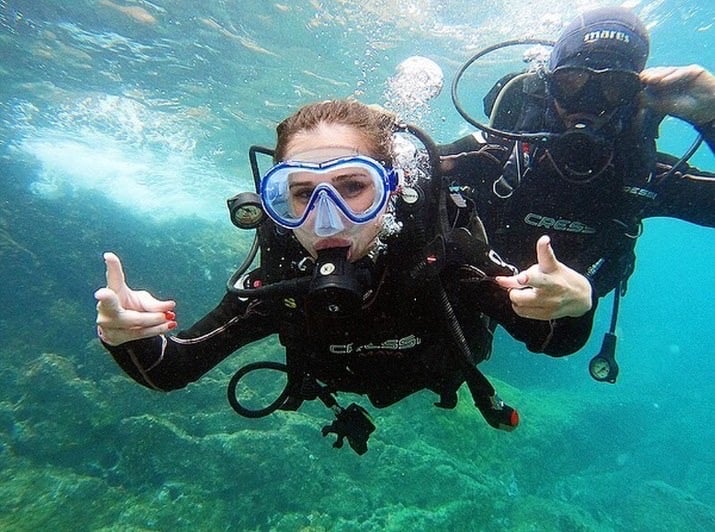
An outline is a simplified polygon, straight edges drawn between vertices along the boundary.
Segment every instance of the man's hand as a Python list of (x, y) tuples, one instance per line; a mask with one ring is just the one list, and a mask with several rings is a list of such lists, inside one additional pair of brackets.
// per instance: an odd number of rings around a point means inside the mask
[(580, 317), (590, 310), (592, 305), (591, 296), (592, 289), (588, 280), (582, 275), (558, 261), (551, 247), (549, 236), (542, 236), (536, 244), (537, 263), (514, 276), (498, 276), (495, 281), (504, 288), (509, 289), (509, 296), (515, 313), (522, 317), (541, 320), (547, 320), (565, 317)]
[(98, 300), (97, 309), (97, 329), (99, 337), (107, 344), (114, 346), (133, 340), (151, 337), (168, 332), (176, 327), (174, 308), (175, 301), (159, 301), (146, 291), (135, 291), (129, 288), (126, 283), (120, 260), (114, 253), (108, 252), (104, 254), (106, 267), (107, 287), (98, 289), (93, 296)]
[(694, 125), (703, 125), (715, 120), (715, 76), (698, 64), (679, 67), (657, 67), (646, 69), (640, 73), (640, 78), (646, 87), (643, 93), (643, 104), (663, 116), (670, 115), (684, 120)]

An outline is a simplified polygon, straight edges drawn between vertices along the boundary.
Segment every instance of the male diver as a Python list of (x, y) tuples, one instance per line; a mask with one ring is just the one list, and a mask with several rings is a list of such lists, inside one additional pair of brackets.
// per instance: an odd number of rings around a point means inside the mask
[(473, 202), (485, 226), (490, 245), (500, 253), (502, 258), (522, 270), (516, 275), (497, 278), (497, 282), (507, 289), (516, 314), (538, 317), (539, 281), (545, 274), (530, 252), (533, 244), (553, 247), (559, 260), (588, 279), (593, 302), (615, 289), (613, 320), (601, 356), (593, 359), (590, 369), (595, 379), (614, 383), (618, 369), (613, 357), (618, 299), (635, 267), (634, 249), (646, 217), (672, 217), (709, 227), (715, 226), (715, 175), (689, 166), (687, 160), (698, 144), (680, 159), (656, 151), (657, 126), (666, 114), (691, 123), (712, 151), (715, 134), (715, 77), (700, 66), (644, 68), (649, 54), (649, 35), (643, 23), (631, 10), (611, 6), (588, 11), (567, 25), (554, 45), (547, 62), (531, 71), (501, 79), (498, 88), (502, 93), (485, 97), (485, 108), (492, 121), (480, 131), (439, 148), (442, 158), (442, 169), (463, 187), (463, 195)]

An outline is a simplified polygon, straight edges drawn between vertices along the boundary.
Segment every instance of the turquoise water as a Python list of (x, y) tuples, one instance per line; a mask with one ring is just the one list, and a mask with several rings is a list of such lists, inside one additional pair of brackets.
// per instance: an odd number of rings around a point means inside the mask
[[(454, 73), (465, 60), (485, 46), (519, 37), (553, 38), (580, 8), (613, 2), (384, 0), (355, 2), (169, 1), (78, 0), (70, 2), (0, 0), (0, 390), (0, 530), (615, 530), (715, 530), (715, 489), (712, 332), (715, 249), (711, 230), (672, 220), (649, 220), (638, 246), (638, 266), (620, 310), (618, 354), (621, 372), (617, 385), (595, 383), (586, 370), (608, 324), (610, 300), (602, 302), (591, 343), (579, 353), (559, 361), (528, 353), (503, 334), (486, 368), (507, 400), (519, 408), (523, 423), (515, 433), (498, 433), (487, 426), (465, 396), (455, 411), (436, 410), (431, 394), (418, 394), (385, 411), (369, 407), (378, 427), (363, 458), (332, 446), (319, 433), (331, 414), (318, 404), (256, 421), (237, 417), (224, 399), (227, 380), (243, 361), (281, 357), (272, 338), (230, 359), (188, 389), (158, 396), (127, 380), (95, 341), (93, 291), (103, 283), (102, 252), (111, 248), (122, 256), (130, 285), (178, 301), (179, 326), (188, 326), (213, 306), (223, 293), (225, 280), (242, 260), (252, 236), (232, 229), (225, 212), (225, 198), (252, 185), (246, 150), (250, 144), (272, 145), (275, 123), (307, 101), (350, 96), (392, 107), (445, 143), (471, 130), (451, 105), (448, 88)], [(652, 51), (649, 65), (700, 63), (715, 71), (714, 6), (698, 0), (629, 2), (651, 29)], [(430, 58), (443, 69), (446, 87), (429, 105), (418, 105), (389, 89), (398, 64), (414, 54)], [(479, 96), (466, 101), (477, 111), (482, 92), (520, 60), (506, 54), (490, 57), (467, 84)], [(676, 119), (664, 122), (659, 148), (680, 155), (695, 136)], [(692, 161), (712, 171), (713, 154), (701, 149)]]

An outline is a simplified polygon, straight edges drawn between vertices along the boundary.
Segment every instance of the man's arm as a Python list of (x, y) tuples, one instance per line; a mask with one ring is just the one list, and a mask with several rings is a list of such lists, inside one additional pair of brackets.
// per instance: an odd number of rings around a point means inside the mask
[(715, 227), (715, 173), (702, 171), (686, 164), (680, 165), (673, 170), (674, 164), (678, 161), (675, 157), (663, 154), (658, 154), (655, 175), (649, 188), (654, 194), (654, 198), (646, 203), (643, 210), (642, 217), (670, 217), (709, 227)]
[(486, 140), (482, 132), (476, 132), (446, 144), (438, 145), (438, 150), (440, 157), (442, 173), (446, 175), (472, 175), (476, 174), (480, 176), (497, 177), (503, 172), (503, 161), (510, 148), (510, 142), (505, 140), (498, 143)]
[(460, 297), (463, 305), (467, 304), (471, 312), (475, 308), (484, 312), (495, 320), (515, 339), (525, 344), (530, 351), (556, 357), (566, 356), (574, 353), (585, 345), (590, 336), (598, 300), (592, 296), (590, 310), (578, 317), (566, 317), (548, 320), (524, 318), (515, 313), (507, 292), (497, 285), (486, 282), (478, 283), (473, 291), (469, 289), (470, 283), (463, 284)]

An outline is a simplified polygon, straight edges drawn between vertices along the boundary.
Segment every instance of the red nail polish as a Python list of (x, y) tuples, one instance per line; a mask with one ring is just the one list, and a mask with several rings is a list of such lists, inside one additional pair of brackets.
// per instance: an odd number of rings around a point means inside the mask
[(168, 330), (172, 330), (176, 328), (177, 324), (175, 321), (170, 321), (168, 324)]
[(167, 311), (163, 314), (165, 314), (165, 318), (170, 321), (175, 319), (176, 317), (176, 316), (175, 312), (171, 311)]

